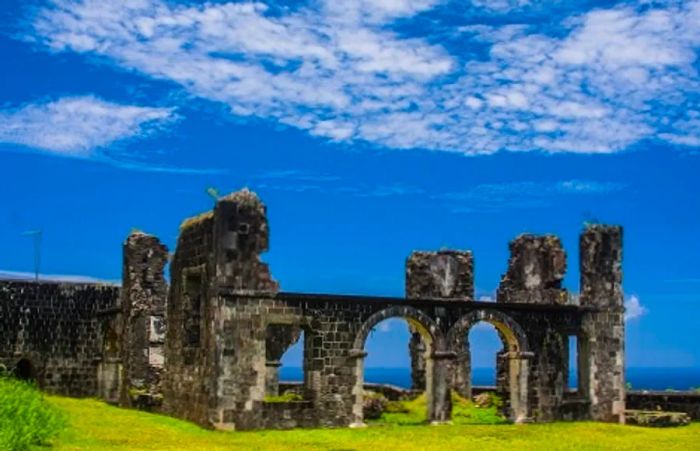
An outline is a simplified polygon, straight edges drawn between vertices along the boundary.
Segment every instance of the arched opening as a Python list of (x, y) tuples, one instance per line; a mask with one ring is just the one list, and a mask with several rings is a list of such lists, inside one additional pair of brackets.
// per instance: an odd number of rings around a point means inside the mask
[(470, 380), (473, 394), (483, 391), (497, 391), (498, 383), (503, 377), (503, 365), (499, 365), (499, 359), (504, 358), (500, 355), (504, 352), (504, 344), (502, 339), (495, 326), (487, 322), (481, 321), (474, 325), (469, 331), (467, 335), (467, 341), (468, 351), (470, 355), (470, 363), (471, 375)]
[[(435, 351), (444, 349), (444, 341), (441, 336), (435, 336), (440, 333), (437, 325), (425, 314), (411, 307), (396, 306), (375, 313), (361, 327), (356, 338), (350, 355), (356, 359), (355, 370), (355, 386), (353, 390), (354, 399), (353, 410), (353, 426), (359, 426), (364, 424), (364, 408), (365, 392), (364, 388), (366, 363), (376, 365), (382, 361), (397, 364), (402, 358), (406, 364), (409, 360), (408, 351), (409, 331), (420, 334), (425, 347), (424, 354), (426, 388), (424, 394), (426, 406), (426, 414), (425, 419), (432, 422), (443, 421), (443, 417), (449, 416), (449, 405), (447, 384), (434, 384), (436, 374), (434, 360)], [(392, 343), (390, 348), (378, 353), (378, 346), (374, 342), (378, 334), (390, 332), (392, 327), (395, 327), (396, 338), (401, 338), (398, 343)], [(410, 373), (404, 368), (403, 385), (410, 386)], [(374, 350), (376, 355), (369, 359), (364, 359)], [(368, 370), (368, 375), (372, 374), (372, 370)]]
[(16, 366), (14, 370), (14, 376), (18, 379), (29, 382), (32, 382), (36, 380), (36, 375), (34, 367), (29, 359), (23, 358), (17, 362)]
[[(363, 379), (364, 383), (363, 400), (363, 420), (379, 420), (396, 421), (402, 424), (414, 424), (423, 423), (428, 420), (426, 403), (428, 394), (424, 393), (426, 386), (426, 378), (432, 377), (432, 364), (431, 355), (430, 336), (421, 333), (422, 327), (416, 325), (415, 321), (399, 317), (392, 317), (379, 322), (371, 329), (365, 343), (365, 353)], [(401, 403), (401, 416), (390, 412), (382, 415), (389, 402), (398, 400), (393, 393), (382, 390), (372, 384), (379, 384), (395, 386), (405, 389), (414, 389), (414, 373), (418, 373), (422, 384), (412, 399), (403, 399)]]
[(297, 400), (304, 397), (304, 358), (306, 343), (304, 330), (300, 327), (288, 324), (268, 324), (266, 334), (265, 389), (265, 401)]
[(487, 381), (503, 401), (501, 409), (504, 415), (515, 422), (528, 421), (528, 405), (527, 401), (528, 383), (529, 348), (522, 328), (508, 316), (498, 311), (478, 310), (465, 315), (453, 326), (448, 335), (448, 342), (456, 356), (452, 384), (453, 389), (463, 397), (471, 398), (475, 391), (473, 387)]

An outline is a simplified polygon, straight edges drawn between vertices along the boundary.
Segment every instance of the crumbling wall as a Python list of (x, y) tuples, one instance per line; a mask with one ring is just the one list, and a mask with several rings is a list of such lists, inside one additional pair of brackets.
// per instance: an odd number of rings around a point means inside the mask
[(123, 375), (121, 401), (122, 405), (151, 409), (158, 409), (162, 403), (161, 374), (164, 363), (165, 309), (168, 290), (163, 271), (168, 259), (168, 250), (157, 237), (140, 232), (133, 232), (125, 241), (123, 247), (122, 305), (123, 319), (122, 347), (123, 353)]
[[(279, 286), (270, 276), (269, 267), (258, 258), (268, 248), (268, 226), (265, 206), (255, 194), (245, 189), (218, 199), (214, 210), (185, 221), (181, 227), (181, 232), (171, 266), (171, 284), (167, 309), (168, 327), (166, 335), (166, 376), (164, 409), (171, 414), (205, 424), (225, 428), (235, 424), (259, 423), (260, 418), (250, 419), (239, 415), (240, 411), (250, 412), (254, 402), (261, 402), (264, 395), (265, 379), (265, 351), (266, 324), (253, 319), (249, 313), (238, 316), (239, 310), (231, 309), (222, 293), (274, 293)], [(240, 390), (247, 391), (246, 380), (255, 379), (255, 389), (260, 391), (260, 397), (241, 396)], [(243, 357), (247, 353), (254, 353), (254, 359), (249, 362)], [(238, 378), (229, 376), (240, 371)], [(262, 410), (253, 409), (258, 417)], [(258, 318), (267, 311), (257, 313)]]
[(624, 311), (622, 285), (622, 227), (596, 224), (587, 226), (580, 238), (580, 303), (582, 307), (589, 307), (593, 309), (584, 316), (582, 334), (579, 338), (582, 367), (579, 389), (586, 394), (590, 402), (590, 415), (593, 420), (601, 421), (624, 422), (625, 396), (624, 365)]
[(98, 313), (112, 309), (119, 303), (119, 287), (111, 285), (74, 283), (7, 281), (0, 281), (0, 363), (10, 370), (21, 370), (30, 378), (35, 379), (42, 389), (50, 393), (77, 397), (96, 396), (98, 392), (98, 364), (102, 360), (103, 324)]
[(432, 298), (441, 299), (450, 299), (473, 300), (474, 295), (473, 272), (473, 259), (471, 251), (443, 250), (436, 252), (414, 252), (406, 259), (406, 297), (410, 299), (428, 299)]
[[(569, 297), (567, 291), (562, 287), (567, 265), (566, 254), (559, 238), (553, 235), (538, 236), (530, 234), (521, 234), (509, 243), (510, 256), (506, 273), (502, 277), (497, 292), (497, 303), (508, 303), (544, 305), (566, 305)], [(567, 333), (563, 325), (547, 323), (534, 318), (535, 323), (528, 326), (528, 335), (533, 356), (529, 370), (530, 378), (529, 385), (533, 388), (530, 392), (529, 399), (533, 415), (537, 421), (551, 421), (557, 419), (564, 400), (568, 368), (567, 352), (568, 340)], [(507, 379), (507, 360), (498, 358), (497, 372), (500, 379)]]
[(558, 237), (551, 235), (537, 236), (530, 234), (522, 234), (509, 243), (510, 255), (507, 272), (502, 276), (497, 295), (497, 302), (518, 303), (553, 304), (566, 304), (568, 300), (567, 292), (562, 289), (562, 283), (566, 270), (566, 254)]
[(165, 337), (165, 362), (162, 383), (163, 397), (163, 411), (177, 417), (190, 420), (203, 425), (209, 424), (209, 413), (210, 403), (216, 394), (212, 380), (216, 363), (214, 349), (217, 341), (212, 337), (210, 328), (214, 317), (206, 306), (210, 301), (210, 276), (214, 271), (211, 257), (213, 246), (213, 214), (210, 212), (183, 222), (170, 267), (171, 276), (166, 309), (167, 326)]
[[(474, 265), (471, 251), (443, 250), (437, 252), (413, 251), (406, 261), (405, 275), (406, 299), (449, 299), (471, 301), (474, 297), (474, 286), (473, 277)], [(426, 366), (425, 355), (431, 352), (418, 331), (409, 324), (411, 335), (409, 343), (409, 351), (411, 359), (412, 390), (425, 390), (426, 384)], [(460, 370), (456, 377), (455, 385), (463, 393), (467, 393), (469, 389), (470, 359), (465, 337), (465, 346), (458, 358)]]
[(637, 390), (626, 392), (626, 409), (645, 410), (673, 412), (684, 412), (694, 421), (700, 421), (700, 392), (694, 391), (641, 391)]

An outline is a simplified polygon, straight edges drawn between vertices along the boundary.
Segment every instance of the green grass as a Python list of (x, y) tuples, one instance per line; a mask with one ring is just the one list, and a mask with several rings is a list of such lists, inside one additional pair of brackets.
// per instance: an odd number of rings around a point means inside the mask
[[(424, 425), (427, 421), (426, 414), (427, 410), (425, 394), (409, 401), (393, 401), (389, 403), (385, 412), (380, 419), (371, 421), (369, 423), (376, 426), (393, 425), (405, 426), (414, 425)], [(452, 412), (453, 417), (452, 421), (454, 425), (491, 425), (508, 423), (499, 413), (497, 405), (489, 407), (477, 407), (474, 403), (455, 394), (452, 394), (452, 403), (453, 407)]]
[(48, 397), (51, 403), (67, 413), (71, 424), (54, 443), (54, 450), (232, 450), (373, 450), (477, 450), (481, 451), (511, 449), (522, 450), (639, 450), (643, 449), (676, 450), (700, 450), (700, 424), (674, 429), (653, 429), (597, 423), (566, 423), (518, 425), (481, 425), (403, 426), (387, 423), (362, 429), (334, 429), (240, 432), (221, 432), (205, 430), (192, 424), (163, 416), (112, 407), (95, 400), (80, 400), (56, 397)]
[(44, 444), (64, 427), (64, 418), (60, 411), (45, 401), (43, 395), (30, 384), (8, 377), (0, 376), (0, 450), (22, 451), (33, 445)]

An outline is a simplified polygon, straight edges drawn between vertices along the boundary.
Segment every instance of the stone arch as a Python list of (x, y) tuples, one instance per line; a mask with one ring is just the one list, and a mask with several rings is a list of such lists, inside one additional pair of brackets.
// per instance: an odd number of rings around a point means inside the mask
[(506, 412), (513, 422), (525, 422), (529, 419), (528, 396), (529, 361), (532, 356), (525, 331), (515, 320), (508, 315), (497, 310), (480, 309), (470, 312), (459, 319), (450, 329), (447, 335), (447, 346), (456, 356), (452, 383), (454, 388), (461, 394), (467, 396), (471, 396), (471, 369), (467, 367), (469, 356), (469, 352), (466, 342), (466, 337), (473, 326), (480, 322), (486, 322), (494, 326), (504, 344), (504, 352), (500, 353), (498, 357), (504, 359), (506, 379), (504, 388), (506, 397)]
[(359, 330), (354, 340), (353, 349), (360, 351), (364, 349), (365, 342), (369, 334), (374, 327), (382, 321), (392, 318), (402, 318), (409, 322), (414, 328), (438, 350), (444, 350), (444, 337), (436, 322), (429, 316), (420, 310), (410, 306), (402, 306), (394, 305), (379, 311), (375, 313), (365, 320)]
[(463, 338), (476, 323), (483, 321), (492, 324), (504, 339), (508, 352), (529, 352), (529, 344), (524, 329), (514, 320), (509, 316), (497, 310), (485, 310), (481, 309), (473, 311), (462, 317), (450, 328), (447, 337), (448, 346), (452, 349), (456, 351), (460, 349)]
[(364, 350), (365, 343), (372, 329), (382, 321), (392, 318), (401, 318), (406, 320), (422, 337), (426, 345), (426, 394), (428, 410), (427, 416), (430, 422), (440, 422), (449, 420), (451, 406), (449, 400), (449, 390), (444, 371), (438, 370), (437, 366), (443, 367), (439, 360), (437, 365), (433, 362), (436, 358), (441, 359), (445, 353), (445, 340), (444, 335), (436, 322), (428, 315), (412, 306), (394, 305), (374, 313), (362, 323), (356, 335), (351, 352), (351, 356), (356, 359), (355, 366), (355, 385), (353, 389), (354, 401), (352, 412), (353, 422), (351, 426), (359, 426), (364, 425), (363, 406), (364, 358), (367, 354)]
[(36, 371), (31, 361), (27, 358), (21, 358), (17, 363), (13, 371), (15, 377), (18, 379), (30, 382), (36, 380)]

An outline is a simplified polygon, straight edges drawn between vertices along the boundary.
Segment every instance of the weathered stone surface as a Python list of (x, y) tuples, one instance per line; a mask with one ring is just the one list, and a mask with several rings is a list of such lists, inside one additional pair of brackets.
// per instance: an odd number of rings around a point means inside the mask
[(643, 391), (635, 390), (626, 392), (626, 408), (636, 410), (659, 410), (673, 412), (684, 412), (694, 421), (700, 420), (700, 392), (696, 391), (689, 392), (677, 391)]
[(584, 315), (582, 327), (578, 337), (581, 352), (579, 385), (581, 392), (586, 393), (590, 403), (590, 414), (592, 419), (602, 421), (624, 421), (625, 399), (624, 358), (624, 311), (622, 285), (622, 228), (618, 226), (596, 225), (588, 225), (580, 237), (580, 263), (581, 289), (580, 306), (594, 308)]
[(134, 232), (128, 237), (123, 246), (123, 274), (121, 300), (123, 323), (122, 339), (123, 373), (121, 404), (127, 406), (137, 406), (151, 410), (158, 409), (162, 400), (161, 375), (164, 363), (165, 309), (168, 289), (163, 271), (168, 259), (168, 250), (156, 237), (140, 232)]
[(565, 304), (568, 300), (566, 293), (562, 288), (561, 284), (566, 272), (566, 254), (558, 237), (551, 235), (537, 236), (529, 234), (523, 234), (510, 242), (510, 258), (507, 272), (502, 276), (497, 295), (497, 302), (524, 303)]
[(411, 362), (411, 377), (412, 381), (411, 388), (414, 390), (425, 390), (426, 382), (426, 366), (425, 355), (427, 350), (419, 332), (409, 325), (409, 328), (411, 335), (409, 342), (409, 351)]
[(649, 427), (669, 427), (686, 426), (691, 423), (689, 415), (683, 412), (646, 411), (640, 410), (626, 410), (624, 413), (625, 423), (629, 425), (633, 425)]
[(443, 250), (436, 252), (413, 252), (406, 261), (406, 297), (410, 299), (425, 298), (454, 299), (473, 300), (474, 295), (473, 272), (473, 259), (470, 251)]
[[(474, 291), (473, 272), (474, 268), (473, 257), (471, 251), (442, 250), (437, 252), (417, 251), (413, 252), (406, 260), (405, 277), (406, 297), (410, 299), (448, 299), (466, 301), (471, 301), (474, 297)], [(411, 335), (409, 343), (409, 351), (411, 358), (411, 366), (412, 388), (416, 390), (425, 390), (426, 384), (426, 353), (430, 354), (430, 350), (424, 341), (419, 330), (415, 326), (408, 324)]]
[(24, 377), (35, 379), (41, 388), (50, 393), (80, 397), (97, 395), (99, 386), (105, 394), (114, 396), (118, 395), (118, 387), (99, 385), (98, 370), (107, 378), (109, 374), (115, 382), (118, 378), (118, 373), (102, 367), (110, 362), (104, 358), (105, 351), (110, 357), (118, 354), (118, 340), (110, 339), (110, 331), (119, 330), (115, 316), (103, 313), (117, 309), (119, 302), (119, 286), (100, 284), (13, 281), (1, 281), (0, 286), (0, 364)]

